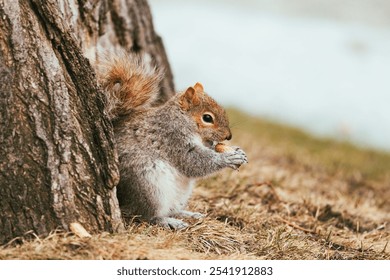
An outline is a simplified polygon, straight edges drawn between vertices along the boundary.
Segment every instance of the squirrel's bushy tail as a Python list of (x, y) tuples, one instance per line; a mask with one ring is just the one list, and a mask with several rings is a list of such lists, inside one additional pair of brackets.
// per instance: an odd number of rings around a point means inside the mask
[(121, 53), (105, 53), (102, 61), (96, 65), (99, 82), (106, 91), (107, 101), (106, 107), (108, 115), (112, 119), (131, 113), (134, 109), (146, 107), (150, 106), (153, 102), (157, 100), (159, 93), (159, 84), (163, 77), (163, 71), (151, 66), (147, 63), (146, 58), (138, 55), (131, 55), (123, 52)]

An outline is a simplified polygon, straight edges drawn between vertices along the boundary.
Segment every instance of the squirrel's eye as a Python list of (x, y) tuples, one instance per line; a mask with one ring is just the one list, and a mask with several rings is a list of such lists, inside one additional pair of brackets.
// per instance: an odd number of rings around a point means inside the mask
[(213, 117), (209, 114), (204, 114), (202, 118), (204, 122), (208, 123), (212, 123), (214, 122)]

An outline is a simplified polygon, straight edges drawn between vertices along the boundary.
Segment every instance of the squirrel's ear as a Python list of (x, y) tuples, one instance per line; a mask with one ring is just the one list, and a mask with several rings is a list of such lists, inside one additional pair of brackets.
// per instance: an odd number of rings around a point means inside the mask
[(193, 88), (195, 87), (189, 87), (182, 95), (180, 98), (180, 105), (184, 111), (185, 109), (186, 111), (190, 109), (190, 107), (195, 106), (199, 104), (199, 97), (198, 97), (195, 89)]
[(197, 91), (203, 92), (204, 90), (203, 85), (201, 83), (197, 82), (194, 86), (194, 89)]

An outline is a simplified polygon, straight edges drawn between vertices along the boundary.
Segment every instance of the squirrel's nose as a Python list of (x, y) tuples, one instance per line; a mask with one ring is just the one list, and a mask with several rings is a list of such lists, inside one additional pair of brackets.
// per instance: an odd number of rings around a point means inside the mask
[(229, 130), (229, 133), (225, 139), (226, 140), (231, 140), (232, 138), (232, 134)]

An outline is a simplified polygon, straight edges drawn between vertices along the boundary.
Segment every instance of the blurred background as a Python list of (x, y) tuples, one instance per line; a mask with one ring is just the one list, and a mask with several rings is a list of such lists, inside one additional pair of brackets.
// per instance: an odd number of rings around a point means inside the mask
[(164, 41), (175, 79), (176, 89), (182, 90), (198, 81), (203, 84), (207, 92), (225, 106), (232, 106), (257, 116), (298, 127), (316, 135), (351, 141), (361, 146), (390, 151), (390, 1), (386, 0), (245, 0), (241, 1), (225, 0), (149, 0), (153, 15), (155, 28)]

